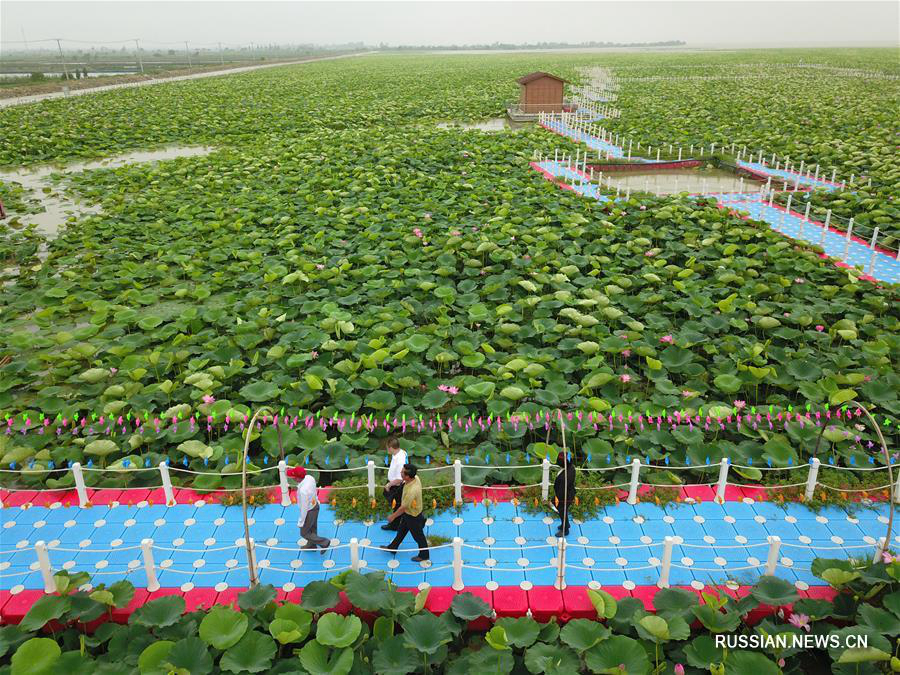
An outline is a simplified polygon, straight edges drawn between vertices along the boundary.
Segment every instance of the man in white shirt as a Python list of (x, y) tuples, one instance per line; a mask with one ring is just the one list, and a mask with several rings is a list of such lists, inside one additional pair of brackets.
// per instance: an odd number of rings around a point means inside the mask
[[(402, 476), (403, 468), (407, 463), (407, 453), (399, 447), (399, 442), (395, 437), (388, 442), (387, 449), (392, 456), (388, 472), (388, 479), (384, 489), (384, 496), (392, 512), (400, 506), (402, 499), (404, 482)], [(398, 519), (383, 525), (381, 529), (391, 531), (397, 531), (400, 524)]]
[(297, 491), (297, 502), (300, 509), (298, 524), (302, 536), (307, 542), (302, 548), (306, 550), (320, 549), (323, 555), (331, 543), (329, 539), (319, 536), (317, 532), (317, 523), (319, 512), (319, 504), (315, 479), (312, 475), (308, 475), (304, 467), (292, 467), (287, 470), (287, 475), (299, 481)]

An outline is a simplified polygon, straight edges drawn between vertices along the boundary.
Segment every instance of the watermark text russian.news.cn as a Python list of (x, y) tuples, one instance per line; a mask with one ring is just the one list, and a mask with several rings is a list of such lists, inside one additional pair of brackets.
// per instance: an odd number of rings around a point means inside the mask
[(868, 647), (868, 635), (808, 634), (783, 633), (774, 635), (770, 634), (715, 634), (714, 639), (716, 648), (741, 649), (842, 649), (851, 649), (855, 648), (864, 649)]

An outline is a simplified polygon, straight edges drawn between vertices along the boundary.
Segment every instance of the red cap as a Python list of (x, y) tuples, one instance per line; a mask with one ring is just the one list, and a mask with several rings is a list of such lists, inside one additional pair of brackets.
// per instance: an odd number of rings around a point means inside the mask
[(287, 476), (296, 479), (301, 480), (306, 477), (306, 472), (305, 468), (299, 466), (297, 467), (292, 467), (288, 468), (286, 472)]

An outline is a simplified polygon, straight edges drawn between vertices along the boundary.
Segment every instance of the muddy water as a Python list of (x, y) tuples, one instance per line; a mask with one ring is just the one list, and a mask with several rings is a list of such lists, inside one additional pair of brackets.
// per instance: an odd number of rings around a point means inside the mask
[(497, 131), (518, 130), (529, 125), (529, 123), (515, 122), (511, 121), (506, 118), (493, 118), (487, 120), (471, 123), (454, 121), (438, 123), (437, 127), (441, 129), (459, 129), (468, 130)]
[[(49, 165), (12, 171), (0, 172), (0, 180), (18, 183), (31, 193), (30, 197), (38, 201), (44, 210), (36, 214), (23, 214), (9, 213), (10, 217), (17, 218), (22, 227), (33, 224), (38, 232), (47, 237), (52, 238), (56, 236), (63, 225), (70, 220), (86, 214), (99, 212), (100, 206), (77, 200), (67, 195), (51, 182), (50, 175), (57, 173), (74, 173), (103, 168), (116, 168), (132, 164), (152, 162), (178, 158), (207, 155), (214, 150), (210, 147), (185, 147), (175, 146), (152, 151), (137, 151), (102, 160), (62, 165)], [(45, 188), (51, 188), (49, 193), (44, 192)]]
[(612, 172), (602, 176), (604, 186), (609, 181), (612, 187), (619, 187), (623, 190), (644, 191), (660, 195), (681, 193), (748, 192), (757, 192), (760, 188), (760, 183), (746, 179), (742, 181), (732, 173), (723, 170), (712, 169), (708, 170), (648, 171)]

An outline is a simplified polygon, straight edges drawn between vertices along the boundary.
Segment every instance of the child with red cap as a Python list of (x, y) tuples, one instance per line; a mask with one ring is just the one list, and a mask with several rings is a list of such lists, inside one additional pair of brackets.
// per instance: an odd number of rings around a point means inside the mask
[(308, 550), (319, 548), (323, 555), (331, 543), (329, 539), (319, 536), (317, 532), (317, 524), (319, 512), (319, 504), (315, 479), (312, 475), (307, 474), (305, 468), (299, 466), (287, 468), (287, 476), (298, 481), (297, 496), (297, 502), (300, 509), (298, 524), (302, 536), (307, 542), (302, 548)]

